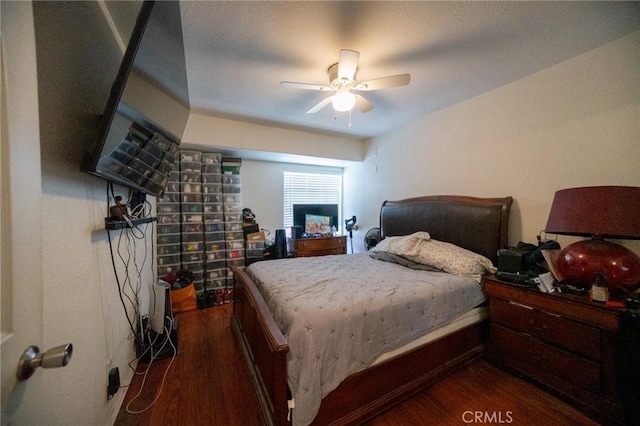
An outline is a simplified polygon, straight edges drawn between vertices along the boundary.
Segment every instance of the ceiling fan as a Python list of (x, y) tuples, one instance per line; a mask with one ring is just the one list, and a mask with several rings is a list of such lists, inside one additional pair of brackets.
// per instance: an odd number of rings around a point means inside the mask
[(316, 113), (331, 103), (336, 111), (349, 111), (355, 108), (365, 113), (374, 108), (372, 104), (360, 94), (353, 92), (369, 91), (408, 85), (410, 81), (410, 74), (402, 74), (378, 78), (359, 83), (355, 82), (359, 56), (359, 52), (342, 48), (339, 55), (339, 61), (328, 68), (329, 86), (283, 81), (279, 83), (281, 87), (310, 90), (316, 90), (337, 93), (326, 98), (308, 110), (307, 114)]

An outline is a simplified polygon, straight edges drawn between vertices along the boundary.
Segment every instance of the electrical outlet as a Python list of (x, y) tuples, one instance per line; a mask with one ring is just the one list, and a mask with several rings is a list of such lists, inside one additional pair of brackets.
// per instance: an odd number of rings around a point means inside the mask
[(107, 396), (108, 400), (112, 399), (115, 394), (119, 390), (120, 386), (120, 379), (118, 366), (110, 370), (108, 374), (108, 379)]

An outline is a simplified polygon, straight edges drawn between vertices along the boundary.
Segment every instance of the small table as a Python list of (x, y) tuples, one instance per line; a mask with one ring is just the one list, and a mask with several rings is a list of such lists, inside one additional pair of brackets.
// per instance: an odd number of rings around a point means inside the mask
[(535, 288), (525, 288), (512, 285), (491, 276), (483, 280), (490, 302), (490, 319), (491, 338), (488, 350), (489, 359), (499, 365), (518, 372), (551, 389), (589, 415), (608, 424), (622, 423), (624, 418), (621, 400), (618, 394), (616, 356), (618, 337), (620, 328), (619, 321), (623, 309), (607, 308), (604, 303), (592, 302), (587, 295), (542, 293)]

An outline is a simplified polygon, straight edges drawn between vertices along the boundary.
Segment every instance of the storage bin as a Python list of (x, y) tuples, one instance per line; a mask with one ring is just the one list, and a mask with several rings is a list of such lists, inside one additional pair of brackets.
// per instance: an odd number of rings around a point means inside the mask
[(174, 273), (180, 270), (180, 263), (175, 263), (177, 264), (158, 265), (157, 271), (158, 273), (158, 277), (163, 278), (171, 273)]
[(204, 247), (204, 246), (203, 242), (183, 242), (182, 245), (182, 251), (185, 252), (190, 252), (203, 251)]
[[(201, 170), (203, 174), (215, 174), (220, 175), (221, 173), (221, 165), (219, 164), (213, 164), (203, 163), (202, 168)], [(220, 179), (219, 175), (217, 179)]]
[(224, 227), (226, 232), (227, 231), (242, 231), (242, 222), (225, 222)]
[(223, 182), (222, 188), (222, 192), (225, 194), (240, 194), (241, 192), (241, 185), (229, 184), (224, 184)]
[(203, 195), (200, 193), (191, 193), (187, 194), (183, 194), (181, 198), (183, 203), (202, 203), (203, 201)]
[(238, 203), (234, 203), (228, 204), (230, 203), (225, 203), (223, 204), (224, 208), (224, 212), (227, 213), (237, 213), (242, 211), (242, 205)]
[(181, 163), (186, 162), (196, 162), (201, 163), (202, 159), (202, 153), (198, 151), (184, 150), (180, 150), (179, 152), (179, 156)]
[(175, 254), (173, 255), (157, 256), (157, 265), (160, 266), (173, 265), (180, 264), (181, 260), (180, 254)]
[(202, 163), (205, 164), (220, 164), (222, 158), (221, 154), (217, 153), (202, 153), (201, 158)]
[(222, 177), (222, 181), (223, 185), (240, 185), (241, 181), (240, 179), (240, 175), (236, 174), (223, 174)]
[(225, 241), (225, 246), (227, 250), (234, 250), (243, 249), (245, 248), (245, 244), (244, 240), (232, 240), (230, 241)]
[(157, 220), (158, 224), (178, 224), (180, 221), (180, 216), (181, 215), (172, 213), (170, 214), (158, 214), (157, 216)]
[(223, 185), (222, 185), (218, 183), (204, 183), (202, 187), (202, 192), (205, 194), (219, 194), (219, 193), (223, 192)]
[(192, 272), (194, 275), (198, 273), (198, 274), (202, 274), (203, 270), (203, 262), (197, 261), (199, 262), (183, 262), (182, 265), (182, 270), (186, 270)]
[(204, 204), (205, 203), (222, 203), (222, 194), (221, 192), (219, 193), (210, 193), (202, 194)]
[(223, 217), (224, 221), (227, 222), (242, 222), (242, 214), (240, 213), (225, 213)]
[(180, 169), (181, 173), (186, 172), (194, 172), (201, 173), (201, 163), (199, 162), (191, 162), (181, 161), (180, 164)]
[(179, 254), (181, 249), (180, 243), (176, 243), (178, 244), (170, 244), (164, 245), (158, 244), (157, 247), (157, 256), (172, 255)]
[(159, 235), (168, 234), (178, 234), (181, 232), (180, 229), (180, 225), (178, 224), (168, 224), (158, 223), (157, 228), (157, 232)]
[[(204, 226), (205, 228), (205, 233), (217, 232), (224, 231), (224, 224), (221, 222), (205, 222)], [(223, 237), (219, 239), (224, 239), (224, 237)]]
[(264, 256), (263, 250), (262, 249), (258, 250), (247, 249), (245, 253), (247, 259), (248, 258), (263, 258)]
[(191, 222), (202, 222), (203, 220), (203, 214), (201, 213), (185, 213), (187, 214), (182, 214), (182, 222), (190, 223)]
[(216, 174), (206, 173), (207, 174), (202, 174), (202, 183), (211, 184), (221, 184), (221, 176), (220, 174)]
[(202, 233), (203, 228), (203, 224), (201, 223), (183, 223), (182, 222), (181, 227), (183, 233)]
[(158, 214), (169, 213), (180, 213), (180, 204), (178, 203), (157, 203), (157, 212)]
[(205, 203), (203, 207), (204, 212), (213, 213), (222, 213), (223, 211), (223, 204), (221, 203)]
[(188, 213), (202, 213), (204, 208), (202, 203), (182, 203), (181, 206), (181, 211), (183, 214)]
[(202, 252), (182, 252), (182, 262), (185, 263), (189, 263), (198, 262), (201, 264), (205, 259), (205, 254)]
[(218, 250), (216, 251), (209, 251), (205, 252), (205, 260), (207, 261), (224, 260), (226, 255), (226, 251), (224, 250)]
[(184, 232), (186, 233), (182, 233), (182, 239), (181, 237), (182, 242), (186, 243), (189, 242), (203, 242), (204, 240), (204, 234), (201, 232)]
[(158, 245), (165, 244), (175, 244), (179, 246), (181, 241), (181, 235), (179, 234), (162, 234), (158, 233), (157, 238), (157, 243)]
[(235, 232), (233, 231), (231, 232), (225, 232), (225, 240), (229, 241), (230, 240), (241, 240), (243, 239), (243, 235), (242, 231)]
[[(223, 274), (226, 274), (225, 270), (226, 266), (226, 262), (223, 260), (217, 260), (215, 261), (206, 261), (205, 266), (205, 270), (209, 272), (210, 271), (221, 270)], [(223, 276), (225, 275), (220, 275)]]
[(225, 235), (223, 231), (218, 231), (220, 232), (213, 232), (205, 233), (205, 241), (210, 242), (224, 242), (225, 238)]
[(181, 171), (180, 174), (180, 181), (184, 183), (185, 182), (192, 182), (201, 183), (202, 181), (202, 176), (200, 172), (193, 172)]
[(231, 250), (226, 250), (227, 256), (227, 260), (239, 259), (244, 257), (244, 249), (233, 249)]
[(184, 193), (201, 193), (202, 185), (201, 183), (195, 182), (181, 182), (180, 186), (181, 188), (181, 192)]
[(180, 201), (180, 195), (179, 193), (175, 193), (165, 192), (162, 198), (157, 199), (157, 204), (174, 203), (179, 203)]
[(223, 222), (225, 218), (224, 214), (220, 213), (204, 213), (203, 216), (205, 223), (219, 222)]

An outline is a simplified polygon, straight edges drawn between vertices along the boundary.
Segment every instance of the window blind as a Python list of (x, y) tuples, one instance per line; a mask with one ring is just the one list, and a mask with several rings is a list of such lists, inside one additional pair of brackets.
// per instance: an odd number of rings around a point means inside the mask
[(339, 223), (342, 223), (342, 170), (339, 171), (308, 172), (292, 171), (284, 171), (284, 203), (283, 210), (284, 226), (286, 230), (293, 225), (293, 204), (338, 204)]

